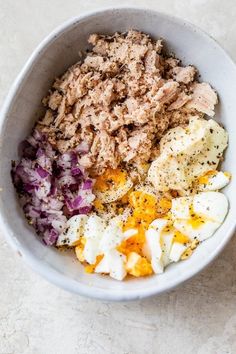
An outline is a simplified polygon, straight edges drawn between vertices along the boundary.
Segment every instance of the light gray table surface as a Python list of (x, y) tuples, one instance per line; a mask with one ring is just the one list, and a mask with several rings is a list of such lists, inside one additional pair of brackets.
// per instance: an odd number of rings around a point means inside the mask
[[(141, 301), (128, 303), (113, 303), (99, 302), (70, 294), (50, 284), (31, 271), (7, 245), (0, 229), (0, 354), (114, 354), (227, 354), (236, 353), (236, 238), (234, 238), (214, 263), (193, 279), (177, 289), (161, 296)], [(112, 5), (118, 3), (145, 6), (184, 18), (199, 26), (215, 38), (228, 51), (232, 58), (236, 61), (236, 0), (171, 0), (153, 1), (149, 0), (123, 1), (96, 0), (92, 1), (70, 0), (65, 1), (59, 0), (0, 0), (0, 103), (1, 105), (13, 80), (30, 54), (39, 42), (53, 29), (64, 21), (85, 11)]]

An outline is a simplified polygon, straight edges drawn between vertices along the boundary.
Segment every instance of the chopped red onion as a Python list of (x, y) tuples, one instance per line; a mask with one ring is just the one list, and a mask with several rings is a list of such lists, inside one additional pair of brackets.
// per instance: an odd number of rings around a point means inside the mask
[(89, 179), (88, 179), (84, 181), (82, 187), (83, 190), (88, 190), (92, 189), (93, 185), (93, 180)]
[(47, 171), (40, 166), (39, 165), (36, 169), (37, 172), (41, 178), (46, 178), (49, 174)]
[(50, 230), (46, 229), (43, 236), (43, 241), (44, 241), (46, 245), (51, 246), (55, 244), (57, 240), (59, 235), (58, 231), (54, 230), (56, 229), (52, 229)]
[(21, 146), (22, 156), (20, 161), (11, 171), (14, 185), (20, 196), (20, 201), (26, 216), (34, 226), (38, 234), (42, 236), (44, 243), (48, 245), (54, 245), (60, 233), (65, 230), (67, 218), (79, 214), (88, 214), (92, 208), (92, 202), (95, 198), (92, 192), (93, 180), (88, 178), (87, 174), (82, 167), (78, 165), (78, 154), (87, 153), (89, 148), (87, 143), (80, 143), (75, 150), (60, 154), (54, 150), (47, 140), (46, 136), (35, 129), (33, 133)]

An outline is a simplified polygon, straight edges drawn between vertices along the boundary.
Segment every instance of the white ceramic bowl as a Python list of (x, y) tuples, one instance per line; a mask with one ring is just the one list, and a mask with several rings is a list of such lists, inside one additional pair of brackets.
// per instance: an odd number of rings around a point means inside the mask
[(8, 241), (12, 246), (34, 270), (53, 283), (65, 289), (75, 293), (105, 300), (131, 300), (158, 294), (173, 288), (190, 278), (209, 264), (220, 252), (231, 237), (235, 228), (236, 202), (235, 193), (236, 185), (235, 178), (225, 190), (230, 202), (230, 208), (229, 213), (223, 225), (214, 236), (202, 244), (187, 261), (169, 266), (163, 275), (153, 276), (142, 279), (135, 279), (119, 282), (103, 276), (85, 274), (81, 265), (69, 254), (59, 252), (53, 248), (48, 248), (42, 244), (26, 221), (19, 205), (10, 177), (11, 161), (18, 158), (17, 149), (18, 145), (30, 132), (36, 119), (42, 114), (41, 100), (51, 85), (55, 77), (62, 74), (66, 69), (77, 61), (79, 51), (86, 49), (88, 35), (95, 32), (106, 33), (112, 33), (116, 31), (125, 31), (132, 28), (137, 29), (149, 34), (154, 38), (163, 37), (168, 45), (169, 50), (174, 52), (186, 64), (193, 64), (198, 68), (201, 74), (201, 79), (211, 83), (219, 94), (220, 104), (217, 110), (216, 119), (222, 123), (228, 131), (230, 136), (230, 144), (226, 155), (226, 159), (223, 168), (235, 175), (236, 171), (236, 166), (234, 157), (236, 149), (236, 101), (235, 97), (236, 89), (236, 69), (234, 64), (221, 47), (212, 39), (200, 30), (190, 24), (178, 19), (146, 9), (119, 8), (105, 10), (88, 14), (71, 20), (61, 26), (47, 37), (34, 52), (22, 70), (12, 87), (3, 107), (0, 118), (0, 186), (2, 190), (0, 194), (0, 228)]

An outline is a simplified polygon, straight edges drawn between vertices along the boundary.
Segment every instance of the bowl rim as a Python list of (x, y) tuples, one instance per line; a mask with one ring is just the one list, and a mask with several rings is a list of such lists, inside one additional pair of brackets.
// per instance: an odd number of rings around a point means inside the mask
[[(224, 248), (231, 238), (236, 229), (236, 222), (230, 226), (227, 234), (210, 255), (197, 267), (192, 269), (186, 268), (186, 272), (170, 283), (157, 288), (145, 288), (132, 290), (118, 291), (110, 289), (108, 290), (83, 284), (73, 279), (69, 279), (65, 276), (33, 256), (30, 251), (24, 248), (11, 230), (11, 226), (6, 221), (2, 212), (0, 210), (0, 224), (5, 238), (7, 242), (19, 255), (23, 257), (26, 263), (37, 273), (50, 282), (70, 292), (80, 295), (101, 300), (112, 301), (128, 301), (141, 299), (160, 294), (169, 291), (187, 281), (200, 272), (214, 260)], [(35, 61), (42, 50), (48, 46), (59, 36), (82, 20), (85, 20), (103, 13), (108, 13), (121, 10), (127, 11), (132, 10), (139, 12), (146, 12), (155, 13), (162, 18), (180, 25), (185, 25), (187, 29), (197, 32), (207, 40), (215, 45), (228, 59), (235, 70), (236, 68), (235, 64), (228, 53), (221, 47), (217, 41), (203, 30), (189, 22), (180, 18), (145, 7), (135, 6), (112, 6), (104, 7), (94, 11), (84, 12), (80, 16), (73, 17), (59, 25), (44, 38), (36, 47), (22, 68), (11, 86), (3, 104), (0, 114), (0, 134), (9, 110), (14, 100), (15, 94), (25, 80), (27, 72), (33, 67)]]

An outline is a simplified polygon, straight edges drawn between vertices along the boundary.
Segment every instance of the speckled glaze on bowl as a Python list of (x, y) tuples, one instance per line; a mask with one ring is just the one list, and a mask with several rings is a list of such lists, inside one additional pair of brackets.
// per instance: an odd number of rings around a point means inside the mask
[(230, 239), (235, 229), (236, 200), (235, 196), (236, 184), (234, 177), (229, 186), (224, 190), (230, 201), (230, 210), (224, 223), (214, 236), (202, 244), (187, 261), (169, 265), (164, 274), (140, 279), (130, 279), (123, 282), (119, 282), (99, 275), (91, 275), (84, 273), (83, 268), (68, 252), (60, 253), (53, 248), (46, 248), (36, 236), (33, 229), (27, 224), (20, 207), (10, 177), (11, 160), (16, 160), (18, 156), (18, 145), (30, 132), (34, 123), (42, 113), (41, 100), (51, 85), (55, 77), (62, 74), (67, 68), (78, 60), (78, 52), (87, 48), (87, 38), (90, 33), (112, 33), (116, 31), (125, 31), (132, 28), (137, 29), (149, 34), (154, 38), (163, 37), (166, 41), (169, 50), (174, 52), (186, 64), (193, 64), (198, 68), (201, 74), (201, 79), (210, 82), (219, 93), (220, 101), (215, 119), (223, 123), (230, 135), (230, 143), (223, 168), (235, 175), (236, 167), (234, 155), (236, 150), (236, 122), (235, 117), (236, 69), (234, 64), (221, 47), (210, 37), (194, 26), (181, 20), (148, 9), (132, 8), (114, 8), (87, 14), (73, 19), (62, 25), (48, 36), (37, 48), (27, 62), (11, 88), (1, 112), (0, 123), (0, 226), (4, 233), (7, 240), (12, 246), (34, 270), (53, 283), (69, 291), (82, 295), (105, 300), (125, 301), (143, 298), (161, 293), (171, 289), (191, 278), (209, 264), (220, 252)]

